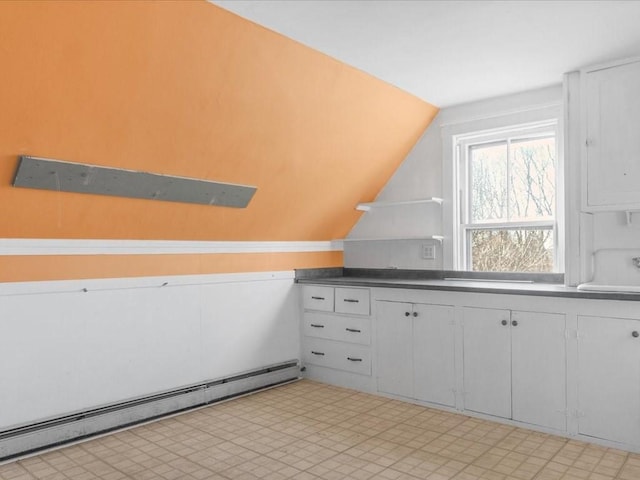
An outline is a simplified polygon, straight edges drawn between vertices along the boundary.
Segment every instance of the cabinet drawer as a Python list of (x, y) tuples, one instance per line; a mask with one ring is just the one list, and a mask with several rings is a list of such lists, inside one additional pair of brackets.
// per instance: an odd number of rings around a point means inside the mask
[(305, 336), (328, 339), (333, 340), (366, 345), (370, 345), (371, 333), (371, 324), (369, 318), (359, 317), (349, 317), (310, 312), (304, 313), (304, 320), (303, 331)]
[(335, 312), (340, 313), (366, 315), (370, 315), (370, 297), (368, 289), (344, 288), (335, 288)]
[(305, 338), (303, 345), (303, 361), (310, 364), (366, 375), (371, 375), (371, 357), (369, 347), (353, 344), (338, 342), (316, 338)]
[(332, 312), (334, 308), (334, 287), (318, 286), (304, 286), (303, 291), (303, 305), (305, 309), (311, 310), (328, 311)]

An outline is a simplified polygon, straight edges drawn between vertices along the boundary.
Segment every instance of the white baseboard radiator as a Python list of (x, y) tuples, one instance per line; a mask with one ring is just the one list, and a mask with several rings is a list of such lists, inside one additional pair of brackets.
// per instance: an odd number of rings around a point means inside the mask
[(12, 458), (114, 430), (196, 407), (217, 402), (272, 386), (289, 382), (300, 378), (300, 369), (297, 359), (287, 362), (187, 387), (72, 414), (0, 432), (0, 461), (10, 460)]

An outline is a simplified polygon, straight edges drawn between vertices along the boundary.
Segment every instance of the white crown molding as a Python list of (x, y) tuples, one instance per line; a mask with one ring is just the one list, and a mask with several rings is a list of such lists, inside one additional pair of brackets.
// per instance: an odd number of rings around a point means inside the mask
[(209, 254), (232, 253), (277, 253), (300, 252), (343, 251), (343, 241), (190, 241), (158, 240), (112, 240), (74, 239), (0, 239), (0, 255), (116, 255), (139, 254)]

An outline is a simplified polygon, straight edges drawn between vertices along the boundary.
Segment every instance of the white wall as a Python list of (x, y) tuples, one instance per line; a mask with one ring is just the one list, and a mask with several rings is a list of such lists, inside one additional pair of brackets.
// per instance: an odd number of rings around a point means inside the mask
[(414, 240), (365, 242), (345, 241), (344, 254), (345, 267), (354, 267), (434, 269), (453, 269), (453, 182), (452, 149), (445, 139), (448, 135), (499, 127), (505, 121), (519, 123), (523, 122), (523, 112), (537, 110), (546, 116), (548, 109), (557, 108), (562, 104), (562, 85), (556, 85), (547, 88), (446, 108), (441, 111), (399, 168), (377, 197), (377, 201), (408, 200), (436, 196), (444, 199), (442, 207), (432, 204), (403, 207), (380, 208), (366, 212), (348, 235), (348, 239), (391, 237), (411, 237), (431, 235), (444, 235), (443, 244), (437, 243), (436, 260), (421, 260), (420, 255), (420, 245), (428, 242), (418, 239)]
[(259, 273), (22, 283), (0, 284), (0, 431), (16, 426), (77, 411), (186, 386), (298, 358), (300, 350), (298, 313), (299, 303), (292, 272)]
[(634, 215), (633, 222), (629, 225), (627, 224), (625, 212), (599, 212), (593, 214), (594, 230), (594, 250), (608, 248), (627, 249), (640, 248), (640, 219), (638, 215)]

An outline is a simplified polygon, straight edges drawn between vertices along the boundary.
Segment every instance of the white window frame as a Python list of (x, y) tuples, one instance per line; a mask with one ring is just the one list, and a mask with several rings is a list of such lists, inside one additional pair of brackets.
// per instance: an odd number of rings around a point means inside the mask
[[(487, 131), (474, 132), (456, 137), (457, 169), (458, 174), (459, 216), (458, 234), (456, 243), (458, 250), (457, 254), (460, 264), (461, 270), (471, 270), (471, 264), (469, 238), (469, 233), (474, 230), (497, 229), (508, 229), (545, 228), (553, 231), (554, 246), (553, 273), (560, 271), (557, 213), (557, 200), (555, 204), (555, 211), (553, 217), (547, 219), (524, 221), (472, 222), (470, 213), (471, 209), (470, 180), (470, 164), (469, 151), (472, 146), (502, 142), (510, 143), (515, 140), (542, 138), (550, 136), (554, 137), (556, 147), (555, 164), (556, 172), (559, 168), (558, 161), (559, 156), (558, 147), (559, 127), (557, 118), (549, 120)], [(558, 190), (556, 181), (556, 192), (556, 196)]]
[[(459, 169), (458, 144), (460, 140), (472, 139), (474, 135), (488, 135), (492, 132), (498, 134), (526, 127), (555, 123), (557, 157), (556, 176), (555, 248), (555, 273), (563, 273), (565, 265), (565, 203), (564, 168), (563, 109), (560, 100), (535, 107), (516, 109), (509, 113), (480, 116), (474, 115), (475, 119), (458, 118), (455, 122), (441, 122), (441, 132), (443, 159), (443, 231), (444, 235), (443, 248), (443, 269), (448, 270), (466, 270), (465, 260), (462, 254), (460, 239), (462, 228), (459, 185)], [(486, 102), (487, 107), (491, 107), (491, 102)], [(469, 112), (477, 115), (477, 111)]]

